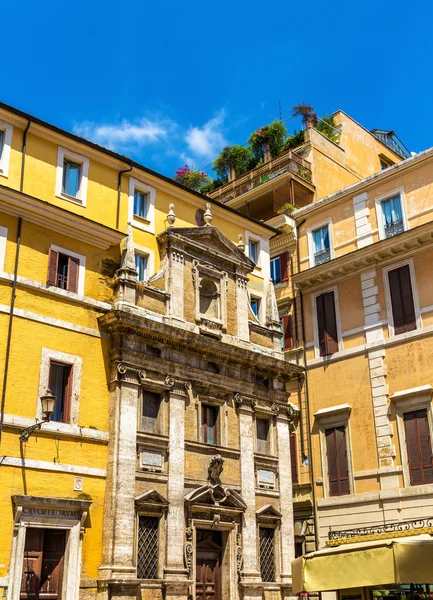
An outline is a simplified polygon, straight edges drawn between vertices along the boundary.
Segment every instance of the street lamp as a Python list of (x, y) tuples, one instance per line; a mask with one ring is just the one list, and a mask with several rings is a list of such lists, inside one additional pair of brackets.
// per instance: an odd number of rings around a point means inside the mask
[(36, 430), (41, 428), (44, 423), (49, 421), (51, 416), (54, 411), (56, 399), (48, 388), (45, 395), (40, 397), (43, 415), (43, 420), (27, 428), (20, 431), (20, 442), (27, 442), (32, 433)]

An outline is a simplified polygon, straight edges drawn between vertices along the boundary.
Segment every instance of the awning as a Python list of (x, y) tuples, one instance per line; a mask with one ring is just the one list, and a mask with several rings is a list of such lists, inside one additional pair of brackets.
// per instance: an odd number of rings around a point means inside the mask
[(292, 562), (293, 593), (326, 591), (369, 586), (398, 583), (433, 583), (433, 538), (427, 534), (422, 535), (350, 544), (344, 544), (338, 547), (326, 548), (303, 556)]

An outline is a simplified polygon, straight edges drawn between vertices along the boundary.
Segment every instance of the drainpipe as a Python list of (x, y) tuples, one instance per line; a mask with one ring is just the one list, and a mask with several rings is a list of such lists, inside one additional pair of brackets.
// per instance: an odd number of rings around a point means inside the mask
[(11, 300), (6, 349), (5, 365), (4, 372), (2, 394), (1, 400), (0, 423), (0, 442), (1, 442), (3, 427), (6, 392), (10, 354), (11, 340), (15, 299), (16, 295), (17, 277), (18, 265), (21, 239), (22, 217), (19, 217), (18, 221), (17, 242), (15, 260), (13, 285), (12, 286)]
[[(317, 512), (316, 491), (315, 493), (314, 471), (312, 445), (310, 411), (309, 392), (308, 373), (305, 344), (305, 331), (304, 306), (302, 290), (299, 289), (301, 320), (301, 330), (303, 345), (303, 351), (305, 370), (305, 389), (306, 411), (308, 436), (308, 442), (309, 462), (311, 477), (311, 483), (313, 510), (314, 522), (314, 532), (316, 549), (319, 549), (318, 519)], [(298, 274), (300, 271), (299, 238), (299, 228), (305, 223), (306, 219), (296, 224), (296, 240), (297, 258)], [(299, 386), (300, 384), (300, 377), (299, 380)]]
[(133, 168), (132, 162), (128, 169), (122, 170), (118, 173), (118, 177), (117, 198), (117, 208), (116, 225), (116, 229), (119, 229), (120, 215), (120, 206), (121, 186), (121, 182), (122, 176), (124, 173), (131, 172)]
[[(1, 401), (0, 418), (0, 444), (2, 436), (4, 417), (4, 413), (9, 364), (13, 320), (14, 314), (14, 308), (16, 293), (18, 267), (21, 239), (22, 221), (22, 217), (19, 217), (18, 222), (16, 254), (15, 258), (14, 275), (11, 296), (11, 302), (9, 316), (8, 332), (7, 337), (5, 363)], [(29, 119), (23, 133), (22, 150), (22, 159), (20, 181), (20, 192), (23, 192), (24, 178), (25, 160), (26, 154), (27, 134), (31, 124), (31, 119)]]

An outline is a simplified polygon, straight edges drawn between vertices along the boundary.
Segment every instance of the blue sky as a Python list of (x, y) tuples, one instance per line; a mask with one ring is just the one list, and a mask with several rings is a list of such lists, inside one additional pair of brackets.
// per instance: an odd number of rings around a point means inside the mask
[[(305, 101), (312, 105), (320, 116), (341, 108), (367, 128), (394, 129), (409, 150), (417, 152), (433, 145), (433, 120), (430, 114), (433, 91), (433, 37), (431, 33), (433, 2), (418, 0), (409, 7), (404, 0), (351, 2), (259, 2), (255, 0), (212, 3), (135, 0), (120, 2), (93, 0), (71, 2), (22, 0), (2, 3), (2, 40), (3, 54), (0, 91), (0, 100), (129, 156), (169, 176), (186, 162), (198, 169), (208, 164), (226, 144), (245, 142), (252, 131), (278, 117), (278, 100), (282, 103), (283, 118), (289, 117), (293, 105)], [(296, 118), (286, 123), (290, 132), (301, 127)]]

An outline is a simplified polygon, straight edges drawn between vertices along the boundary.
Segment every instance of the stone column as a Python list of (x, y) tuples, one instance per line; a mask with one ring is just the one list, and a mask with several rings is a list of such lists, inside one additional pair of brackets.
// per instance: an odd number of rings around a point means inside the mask
[(170, 295), (169, 316), (177, 319), (184, 320), (184, 257), (181, 253), (172, 250), (170, 255), (169, 264), (169, 268), (167, 272), (168, 279), (166, 288)]
[(291, 464), (290, 447), (290, 433), (288, 416), (284, 414), (278, 414), (276, 418), (277, 441), (280, 496), (280, 512), (282, 513), (281, 524), (281, 578), (283, 583), (291, 584), (292, 574), (291, 563), (295, 558), (293, 501)]
[(247, 289), (248, 281), (247, 277), (237, 276), (236, 281), (236, 299), (237, 321), (237, 334), (240, 339), (249, 341), (249, 327), (248, 323), (249, 317), (249, 312), (248, 291)]
[(146, 376), (144, 371), (119, 363), (117, 367), (117, 380), (113, 377), (110, 403), (109, 436), (106, 493), (104, 517), (103, 546), (103, 564), (100, 568), (100, 577), (104, 579), (127, 578), (135, 578), (136, 571), (133, 559), (134, 554), (135, 492), (136, 457), (137, 406), (141, 381)]
[(169, 505), (167, 517), (167, 559), (164, 571), (166, 598), (187, 598), (189, 585), (188, 574), (184, 562), (185, 526), (184, 501), (184, 456), (185, 452), (184, 437), (185, 404), (191, 384), (187, 382), (178, 380), (168, 376), (165, 381), (166, 385), (170, 388), (169, 409), (169, 449), (168, 472), (168, 497)]
[(247, 506), (244, 515), (242, 532), (243, 546), (243, 564), (240, 583), (244, 589), (244, 600), (260, 597), (262, 585), (260, 573), (258, 569), (256, 509), (255, 486), (254, 443), (254, 428), (252, 400), (236, 393), (235, 400), (238, 406), (240, 433), (240, 444), (241, 454), (240, 458), (241, 478), (241, 491), (242, 497)]

